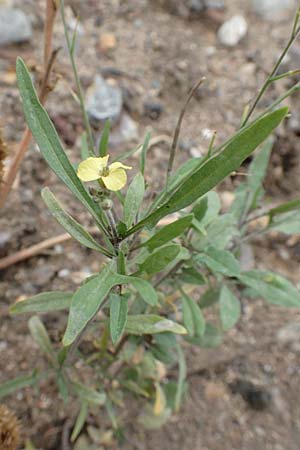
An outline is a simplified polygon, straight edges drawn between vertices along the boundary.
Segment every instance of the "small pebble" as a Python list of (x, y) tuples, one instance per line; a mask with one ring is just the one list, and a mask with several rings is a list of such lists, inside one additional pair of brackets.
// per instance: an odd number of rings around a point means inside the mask
[(242, 15), (235, 15), (221, 26), (218, 31), (218, 38), (220, 43), (228, 47), (234, 47), (245, 37), (247, 33), (248, 27), (247, 23), (245, 19)]
[(30, 40), (32, 36), (32, 30), (31, 23), (28, 17), (22, 10), (3, 6), (0, 6), (0, 45), (5, 45), (9, 44), (25, 42)]

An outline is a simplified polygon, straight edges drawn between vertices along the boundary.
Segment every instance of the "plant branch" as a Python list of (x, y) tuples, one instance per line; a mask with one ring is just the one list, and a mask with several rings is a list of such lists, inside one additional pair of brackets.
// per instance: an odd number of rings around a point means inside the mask
[(84, 123), (85, 128), (87, 133), (87, 137), (89, 145), (88, 149), (91, 156), (95, 156), (94, 149), (94, 141), (92, 132), (87, 113), (85, 107), (84, 100), (84, 96), (82, 87), (78, 73), (74, 55), (74, 45), (76, 37), (76, 32), (75, 30), (74, 35), (71, 42), (68, 30), (66, 21), (64, 4), (64, 0), (61, 0), (60, 4), (61, 6), (61, 13), (63, 24), (65, 37), (66, 39), (69, 55), (71, 63), (76, 85), (77, 91), (77, 96), (79, 101)]
[[(249, 120), (265, 92), (268, 88), (270, 84), (278, 79), (282, 78), (282, 76), (276, 77), (277, 72), (281, 64), (297, 37), (300, 31), (300, 26), (298, 26), (299, 22), (300, 14), (300, 7), (298, 7), (296, 14), (292, 31), (290, 38), (286, 46), (279, 57), (272, 70), (268, 76), (263, 84), (254, 100), (252, 105), (246, 115), (242, 123), (241, 128), (245, 126)], [(289, 76), (289, 73), (284, 75)]]
[(170, 176), (172, 171), (174, 161), (177, 147), (181, 128), (182, 122), (184, 118), (187, 108), (191, 100), (198, 89), (201, 85), (206, 79), (205, 77), (202, 77), (195, 85), (191, 90), (181, 111), (178, 119), (174, 134), (173, 140), (171, 146), (170, 154), (168, 164), (167, 170), (166, 185), (166, 191), (168, 191), (169, 181)]
[[(41, 103), (45, 102), (47, 95), (49, 91), (48, 87), (51, 71), (57, 55), (58, 49), (52, 52), (52, 39), (54, 22), (56, 10), (53, 0), (47, 0), (46, 15), (44, 31), (44, 72), (39, 93)], [(2, 209), (12, 187), (24, 156), (29, 146), (31, 139), (31, 133), (28, 127), (26, 127), (17, 151), (6, 176), (0, 193), (0, 207)]]

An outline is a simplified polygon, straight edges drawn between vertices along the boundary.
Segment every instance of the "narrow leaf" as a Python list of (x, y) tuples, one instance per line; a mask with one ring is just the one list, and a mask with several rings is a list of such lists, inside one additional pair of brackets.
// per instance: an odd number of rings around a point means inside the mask
[(86, 131), (84, 131), (81, 136), (81, 159), (84, 160), (91, 156), (89, 150), (88, 142), (87, 138), (87, 134)]
[(113, 293), (110, 293), (110, 329), (111, 337), (113, 344), (116, 344), (121, 337), (124, 331), (127, 319), (128, 310), (128, 306), (127, 297)]
[(111, 253), (95, 241), (88, 231), (83, 228), (76, 220), (63, 209), (63, 207), (48, 187), (45, 187), (42, 191), (42, 197), (48, 208), (53, 216), (64, 229), (76, 240), (86, 247), (98, 251), (107, 256), (112, 256)]
[(250, 164), (249, 171), (248, 181), (247, 183), (250, 190), (252, 194), (252, 197), (255, 197), (257, 191), (261, 188), (265, 175), (268, 166), (271, 153), (274, 141), (274, 137), (270, 137), (254, 156), (252, 163)]
[(185, 334), (187, 333), (186, 329), (182, 326), (168, 319), (155, 315), (129, 315), (127, 319), (126, 330), (128, 333), (137, 335), (150, 334), (155, 334), (160, 333), (171, 332), (177, 334)]
[(293, 211), (298, 210), (300, 210), (300, 200), (296, 199), (291, 201), (290, 201), (283, 204), (277, 207), (273, 208), (269, 211), (269, 215), (273, 218), (274, 216), (279, 215)]
[(93, 318), (98, 311), (101, 305), (112, 288), (119, 284), (132, 284), (139, 293), (145, 302), (154, 305), (157, 303), (157, 294), (153, 287), (145, 280), (131, 276), (120, 275), (113, 272), (108, 264), (100, 274), (88, 281), (79, 288), (74, 295), (72, 301), (69, 315), (67, 329), (63, 339), (63, 343), (66, 347), (71, 344)]
[(170, 244), (160, 248), (149, 255), (143, 263), (139, 264), (139, 272), (145, 272), (149, 275), (152, 275), (161, 271), (166, 268), (169, 264), (175, 260), (180, 251), (180, 246), (176, 244)]
[(233, 293), (225, 285), (221, 290), (219, 303), (220, 305), (220, 314), (222, 326), (225, 331), (231, 329), (238, 321), (240, 317), (241, 313), (241, 305), (239, 301)]
[[(39, 101), (31, 79), (30, 75), (24, 62), (21, 58), (17, 59), (16, 69), (18, 84), (22, 100), (25, 117), (29, 127), (38, 145), (43, 156), (51, 168), (56, 174), (61, 179), (88, 210), (93, 216), (103, 230), (106, 223), (104, 214), (98, 205), (93, 202), (79, 179), (62, 146), (54, 126), (45, 110)], [(99, 216), (101, 220), (99, 223)]]
[(188, 332), (191, 337), (198, 336), (202, 336), (205, 331), (205, 320), (201, 310), (197, 304), (187, 295), (183, 291), (182, 293), (183, 295), (181, 301), (182, 301), (183, 315), (183, 321), (184, 325)]
[(34, 296), (21, 301), (19, 301), (10, 307), (10, 314), (33, 313), (31, 312), (38, 313), (49, 312), (62, 310), (70, 308), (73, 293), (67, 292), (54, 291), (52, 292), (46, 292), (38, 294)]
[(146, 135), (143, 145), (141, 153), (140, 168), (142, 175), (144, 175), (146, 159), (146, 156), (149, 145), (151, 134), (149, 131)]
[(38, 316), (34, 316), (29, 319), (28, 325), (32, 336), (35, 341), (48, 358), (50, 362), (54, 365), (56, 365), (56, 357), (48, 334), (46, 329), (44, 325)]
[(84, 385), (80, 383), (74, 382), (73, 381), (72, 386), (74, 390), (79, 397), (87, 402), (87, 403), (95, 405), (100, 405), (100, 406), (104, 404), (106, 400), (106, 394), (103, 392), (99, 392)]
[(77, 416), (75, 424), (72, 433), (71, 437), (71, 441), (72, 443), (75, 441), (82, 430), (87, 418), (88, 412), (88, 404), (86, 401), (82, 401), (78, 416)]
[(190, 226), (194, 216), (190, 214), (171, 223), (167, 225), (162, 228), (155, 234), (149, 239), (141, 245), (147, 247), (151, 251), (167, 243), (173, 239), (179, 236)]
[(205, 264), (212, 272), (218, 272), (226, 276), (235, 277), (239, 275), (240, 271), (240, 266), (238, 261), (231, 252), (224, 250), (220, 250), (210, 245), (206, 251), (206, 252), (197, 256), (196, 259), (197, 262)]
[(240, 275), (239, 279), (247, 286), (256, 291), (258, 296), (263, 298), (269, 302), (275, 304), (286, 307), (300, 307), (300, 293), (298, 289), (291, 284), (288, 280), (277, 274), (267, 271), (254, 271), (244, 272)]
[(102, 157), (106, 156), (108, 152), (108, 144), (110, 132), (110, 128), (111, 124), (110, 120), (107, 120), (105, 123), (102, 133), (101, 138), (99, 144), (99, 156)]
[(97, 312), (111, 289), (114, 285), (115, 281), (114, 273), (110, 272), (110, 268), (108, 264), (98, 276), (94, 277), (81, 286), (75, 293), (72, 300), (67, 327), (63, 340), (63, 346), (69, 346), (84, 329)]
[(0, 398), (7, 396), (15, 392), (16, 391), (25, 387), (37, 384), (39, 377), (35, 371), (31, 375), (21, 376), (0, 384)]
[(145, 185), (143, 175), (139, 172), (133, 179), (127, 191), (124, 204), (124, 209), (123, 222), (127, 227), (131, 227), (135, 221), (139, 211), (141, 204), (143, 200), (145, 189)]
[(233, 171), (238, 169), (242, 163), (270, 134), (280, 123), (288, 113), (288, 108), (282, 108), (266, 115), (249, 126), (236, 135), (230, 143), (226, 146), (224, 150), (217, 155), (211, 158), (197, 170), (186, 180), (180, 186), (166, 203), (161, 206), (155, 211), (141, 221), (127, 232), (127, 236), (141, 229), (146, 225), (153, 225), (164, 216), (182, 209), (188, 206), (209, 191)]

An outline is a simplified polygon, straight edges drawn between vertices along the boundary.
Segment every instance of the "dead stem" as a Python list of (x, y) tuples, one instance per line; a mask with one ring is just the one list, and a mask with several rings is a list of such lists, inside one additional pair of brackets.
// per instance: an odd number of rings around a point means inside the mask
[[(52, 41), (54, 21), (56, 12), (56, 5), (53, 0), (47, 0), (45, 25), (44, 30), (44, 72), (39, 95), (41, 103), (44, 103), (49, 92), (48, 86), (51, 70), (53, 66), (58, 50), (52, 52)], [(5, 178), (0, 193), (0, 208), (2, 208), (8, 196), (14, 182), (20, 166), (31, 140), (31, 133), (27, 126), (24, 132), (16, 154)]]
[(179, 116), (175, 130), (170, 153), (168, 164), (167, 172), (166, 187), (166, 192), (168, 189), (169, 180), (173, 166), (176, 151), (182, 123), (185, 114), (188, 106), (195, 93), (196, 93), (198, 89), (201, 85), (206, 79), (205, 77), (202, 77), (193, 87), (190, 92), (182, 109)]

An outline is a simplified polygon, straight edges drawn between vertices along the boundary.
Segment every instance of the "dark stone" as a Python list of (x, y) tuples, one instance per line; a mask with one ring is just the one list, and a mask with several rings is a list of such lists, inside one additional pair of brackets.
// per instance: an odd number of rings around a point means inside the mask
[(262, 386), (258, 386), (248, 380), (238, 379), (229, 385), (230, 388), (233, 394), (240, 394), (249, 407), (257, 411), (263, 411), (269, 408), (271, 404), (272, 398), (271, 394)]
[(144, 112), (145, 116), (149, 117), (153, 120), (157, 120), (160, 116), (162, 113), (164, 109), (162, 104), (157, 102), (145, 102), (144, 105)]

